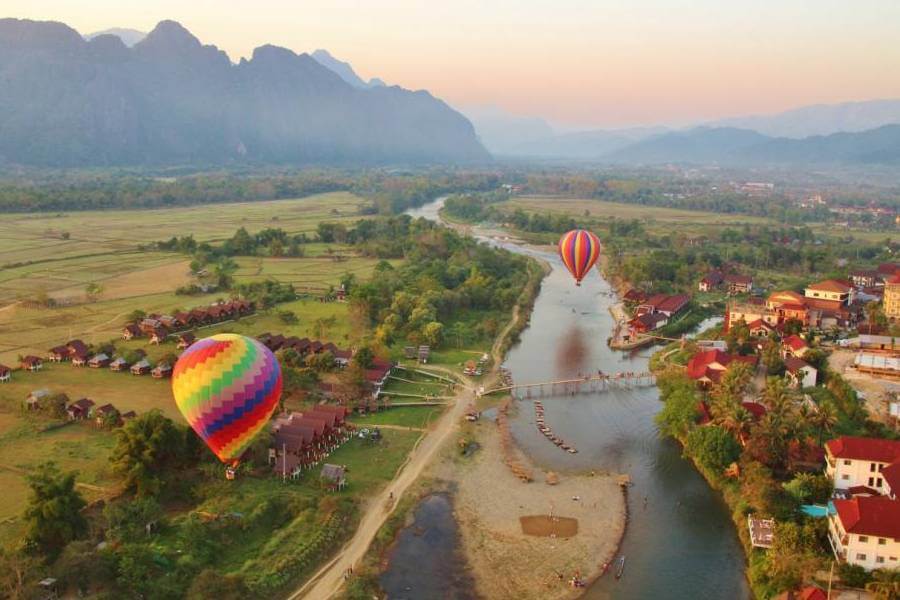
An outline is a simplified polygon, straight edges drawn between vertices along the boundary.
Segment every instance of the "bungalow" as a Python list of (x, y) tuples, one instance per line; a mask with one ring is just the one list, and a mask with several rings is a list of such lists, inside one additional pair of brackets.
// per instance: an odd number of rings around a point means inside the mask
[(150, 343), (158, 345), (165, 341), (168, 336), (167, 330), (164, 327), (154, 328), (150, 334)]
[(788, 356), (785, 360), (786, 374), (792, 386), (802, 388), (815, 386), (817, 378), (817, 370), (811, 365), (800, 359), (793, 356)]
[(717, 288), (722, 284), (724, 277), (722, 273), (717, 270), (713, 270), (700, 280), (698, 286), (699, 292), (708, 292)]
[(775, 597), (774, 600), (829, 600), (827, 593), (819, 587), (810, 585), (802, 588), (798, 591), (787, 591)]
[(120, 372), (124, 371), (128, 369), (129, 365), (123, 357), (116, 357), (109, 365), (111, 371)]
[(833, 500), (835, 511), (828, 516), (828, 537), (837, 560), (862, 567), (867, 570), (880, 569), (896, 569), (900, 564), (900, 502), (885, 496), (875, 496)]
[(11, 369), (4, 365), (0, 364), (0, 382), (4, 383), (11, 381)]
[(206, 308), (195, 308), (190, 311), (190, 315), (192, 322), (199, 325), (206, 324), (212, 322)]
[(74, 355), (79, 354), (85, 355), (89, 354), (89, 348), (84, 342), (79, 339), (75, 339), (67, 343), (70, 355)]
[(339, 349), (333, 353), (335, 362), (339, 367), (343, 368), (348, 366), (352, 357), (352, 351)]
[(108, 367), (111, 361), (108, 355), (104, 353), (101, 353), (96, 355), (89, 360), (88, 365), (91, 368), (103, 368)]
[(690, 301), (690, 297), (682, 294), (676, 295), (670, 295), (658, 294), (651, 297), (637, 307), (636, 315), (661, 313), (670, 318), (679, 313), (686, 308)]
[(652, 314), (646, 313), (636, 317), (628, 322), (633, 334), (644, 334), (659, 328), (667, 324), (668, 318), (665, 314), (659, 313)]
[(48, 353), (48, 360), (52, 362), (62, 362), (69, 359), (70, 355), (69, 349), (66, 345), (62, 345), (52, 348)]
[(89, 355), (85, 352), (78, 352), (72, 354), (71, 364), (75, 367), (83, 367), (87, 365), (89, 359)]
[(745, 362), (755, 368), (758, 359), (756, 355), (748, 356), (732, 355), (720, 350), (715, 349), (698, 352), (692, 356), (687, 365), (687, 373), (688, 377), (698, 382), (703, 388), (718, 382), (722, 375), (733, 361)]
[(757, 319), (748, 324), (750, 335), (756, 337), (768, 337), (776, 330), (773, 326), (763, 319)]
[(184, 323), (182, 322), (174, 316), (170, 315), (161, 315), (158, 320), (159, 320), (161, 325), (168, 330), (176, 330), (184, 326)]
[(644, 292), (635, 288), (631, 288), (624, 294), (623, 299), (625, 302), (635, 304), (641, 304), (647, 300), (647, 294)]
[(158, 364), (151, 372), (152, 377), (158, 379), (167, 378), (171, 376), (172, 372), (172, 367), (168, 364), (163, 362)]
[(40, 389), (31, 392), (26, 398), (25, 402), (27, 410), (40, 410), (42, 406), (43, 401), (50, 397), (50, 391), (46, 389)]
[(66, 410), (69, 420), (73, 421), (85, 419), (91, 417), (92, 409), (95, 403), (91, 400), (86, 398), (82, 398), (68, 406)]
[(295, 480), (301, 476), (303, 463), (302, 458), (295, 453), (283, 451), (280, 457), (277, 457), (273, 464), (273, 473), (285, 479), (289, 477), (290, 479)]
[(150, 372), (151, 368), (150, 364), (147, 359), (143, 359), (131, 366), (130, 371), (132, 375), (144, 375)]
[(730, 274), (725, 276), (724, 280), (729, 294), (749, 293), (752, 289), (752, 277), (744, 275)]
[(138, 325), (133, 323), (125, 326), (122, 331), (122, 338), (127, 341), (136, 338), (141, 337), (143, 333)]
[(792, 356), (797, 358), (801, 358), (805, 355), (809, 348), (805, 341), (797, 335), (792, 335), (782, 340), (782, 355), (785, 357)]
[(43, 363), (42, 359), (36, 356), (28, 355), (23, 358), (21, 362), (21, 369), (34, 372), (42, 369)]
[(144, 334), (152, 334), (152, 332), (163, 326), (159, 319), (149, 317), (144, 319), (140, 322), (139, 327)]
[(173, 315), (175, 321), (179, 327), (188, 327), (193, 326), (196, 322), (196, 318), (191, 312), (179, 311)]
[(124, 420), (130, 420), (136, 418), (136, 412), (132, 410), (122, 413), (121, 418)]
[(102, 426), (107, 418), (111, 418), (112, 415), (118, 416), (119, 412), (113, 405), (108, 403), (95, 409), (93, 415), (98, 426)]
[(196, 339), (196, 336), (191, 332), (186, 332), (179, 335), (178, 338), (177, 349), (186, 349), (192, 345)]
[(341, 490), (346, 484), (345, 467), (331, 464), (325, 464), (322, 469), (320, 476), (321, 478), (329, 490)]

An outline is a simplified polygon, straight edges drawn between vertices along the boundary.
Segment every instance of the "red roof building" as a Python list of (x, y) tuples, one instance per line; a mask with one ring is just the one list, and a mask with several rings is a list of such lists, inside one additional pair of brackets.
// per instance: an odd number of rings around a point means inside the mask
[(860, 460), (879, 463), (891, 463), (900, 458), (900, 441), (875, 438), (848, 436), (844, 436), (827, 441), (824, 446), (830, 457), (841, 459)]
[(758, 357), (733, 355), (721, 350), (714, 349), (696, 353), (689, 361), (687, 365), (687, 376), (697, 381), (702, 385), (710, 385), (718, 382), (730, 363), (736, 360), (756, 367)]
[(782, 345), (784, 354), (800, 358), (804, 355), (809, 348), (805, 340), (796, 335), (791, 335), (783, 340)]
[(845, 532), (868, 536), (900, 538), (900, 502), (896, 501), (884, 496), (869, 497), (861, 496), (847, 500), (837, 499), (833, 500), (836, 511)]

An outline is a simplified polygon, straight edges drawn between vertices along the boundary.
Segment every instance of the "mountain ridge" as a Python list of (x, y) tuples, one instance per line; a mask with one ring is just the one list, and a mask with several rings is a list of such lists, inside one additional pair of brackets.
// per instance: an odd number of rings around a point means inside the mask
[(233, 64), (225, 53), (214, 45), (204, 44), (176, 21), (163, 21), (131, 48), (114, 35), (102, 34), (88, 40), (62, 23), (4, 19), (0, 23), (0, 67), (0, 105), (6, 108), (0, 115), (0, 162), (46, 166), (105, 166), (126, 165), (263, 163), (359, 165), (490, 162), (468, 119), (426, 92), (406, 90), (397, 86), (357, 89), (309, 56), (268, 44), (255, 49), (251, 58)]

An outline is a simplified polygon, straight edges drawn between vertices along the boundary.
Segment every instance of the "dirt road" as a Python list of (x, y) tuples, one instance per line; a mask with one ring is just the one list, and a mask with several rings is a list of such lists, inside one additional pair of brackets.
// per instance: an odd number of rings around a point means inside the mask
[(372, 498), (365, 508), (359, 527), (349, 542), (338, 552), (336, 557), (324, 566), (300, 588), (287, 597), (292, 600), (301, 598), (315, 600), (330, 598), (337, 593), (344, 583), (344, 574), (348, 568), (357, 566), (363, 558), (376, 534), (396, 507), (398, 501), (437, 454), (442, 445), (449, 439), (458, 428), (467, 407), (474, 397), (473, 384), (467, 380), (465, 387), (461, 387), (451, 408), (442, 415), (435, 425), (412, 450), (408, 459), (395, 478), (379, 494)]

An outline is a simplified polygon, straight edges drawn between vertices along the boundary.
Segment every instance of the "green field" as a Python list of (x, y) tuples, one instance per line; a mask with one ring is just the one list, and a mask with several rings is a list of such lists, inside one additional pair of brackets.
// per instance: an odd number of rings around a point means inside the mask
[(439, 406), (422, 406), (404, 407), (395, 405), (390, 408), (369, 415), (355, 415), (350, 421), (359, 427), (370, 427), (384, 425), (392, 425), (402, 427), (423, 428), (438, 417), (443, 409)]
[[(48, 348), (78, 337), (91, 344), (117, 337), (126, 316), (135, 309), (161, 313), (204, 305), (226, 296), (220, 293), (186, 297), (174, 295), (174, 289), (189, 282), (188, 257), (173, 253), (138, 251), (137, 245), (192, 233), (198, 241), (217, 241), (231, 236), (242, 225), (252, 233), (266, 227), (279, 227), (290, 233), (313, 232), (320, 221), (341, 221), (349, 223), (358, 220), (364, 200), (347, 193), (329, 193), (301, 199), (157, 210), (89, 212), (60, 215), (10, 215), (0, 223), (0, 363), (13, 366), (20, 354), (45, 355)], [(363, 280), (370, 276), (378, 260), (355, 256), (347, 246), (314, 243), (304, 246), (304, 258), (238, 258), (237, 283), (271, 279), (293, 284), (300, 291), (320, 292), (337, 283), (347, 272)], [(98, 282), (104, 289), (93, 302), (85, 296), (85, 285)], [(29, 302), (45, 296), (58, 302), (54, 308), (40, 308)], [(69, 233), (69, 239), (60, 239), (63, 231)]]

